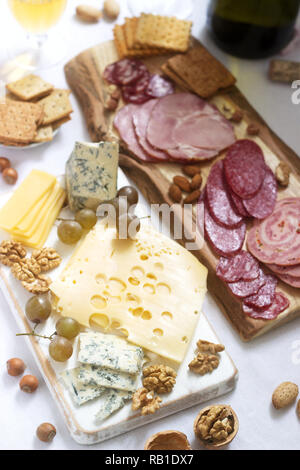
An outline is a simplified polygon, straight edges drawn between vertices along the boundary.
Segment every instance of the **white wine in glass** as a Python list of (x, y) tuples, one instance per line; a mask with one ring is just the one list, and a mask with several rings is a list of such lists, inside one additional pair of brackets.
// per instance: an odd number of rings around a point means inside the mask
[(48, 35), (48, 31), (57, 24), (63, 13), (66, 7), (67, 0), (8, 0), (8, 4), (12, 14), (21, 27), (27, 32), (26, 41), (21, 45), (14, 44), (10, 53), (10, 57), (18, 55), (20, 52), (24, 53), (25, 51), (31, 54), (33, 58), (33, 63), (30, 69), (38, 69), (48, 67), (60, 61), (66, 52), (66, 41), (56, 34), (52, 36)]

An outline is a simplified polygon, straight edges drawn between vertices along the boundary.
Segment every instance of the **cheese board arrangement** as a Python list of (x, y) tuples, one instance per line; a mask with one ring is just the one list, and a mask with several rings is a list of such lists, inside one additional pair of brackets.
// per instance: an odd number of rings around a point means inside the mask
[[(193, 219), (205, 239), (204, 247), (191, 251), (208, 269), (208, 288), (231, 323), (243, 339), (248, 341), (294, 318), (299, 315), (299, 282), (298, 273), (299, 261), (297, 251), (299, 164), (298, 156), (282, 142), (263, 121), (236, 86), (234, 76), (194, 39), (184, 43), (181, 30), (181, 49), (175, 41), (174, 50), (161, 39), (160, 45), (152, 41), (151, 28), (147, 29), (150, 40), (146, 43), (143, 34), (145, 24), (157, 20), (151, 15), (143, 15), (139, 18), (125, 20), (125, 24), (116, 26), (114, 32), (114, 40), (100, 44), (83, 52), (66, 64), (65, 71), (68, 84), (80, 101), (92, 141), (106, 138), (119, 141), (121, 146), (120, 165), (126, 174), (138, 187), (151, 205), (167, 203), (170, 207), (193, 205)], [(181, 217), (175, 209), (175, 219), (183, 224)], [(148, 50), (154, 43), (158, 50)], [(183, 244), (187, 240), (177, 239)]]

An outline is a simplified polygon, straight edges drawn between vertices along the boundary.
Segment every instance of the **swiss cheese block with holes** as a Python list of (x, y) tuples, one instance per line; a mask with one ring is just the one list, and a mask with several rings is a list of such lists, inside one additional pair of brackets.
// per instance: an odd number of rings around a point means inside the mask
[(178, 363), (182, 362), (198, 321), (206, 289), (207, 269), (189, 252), (174, 241), (156, 231), (149, 225), (143, 225), (135, 239), (116, 239), (116, 229), (99, 222), (80, 244), (60, 276), (51, 284), (50, 289), (56, 297), (55, 306), (58, 312), (65, 316), (73, 317), (84, 326), (97, 325), (107, 332), (121, 331), (130, 342)]

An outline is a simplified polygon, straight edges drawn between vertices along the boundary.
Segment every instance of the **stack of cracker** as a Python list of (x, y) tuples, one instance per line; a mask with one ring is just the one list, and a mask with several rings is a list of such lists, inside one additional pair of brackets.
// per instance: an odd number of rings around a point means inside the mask
[(25, 146), (31, 143), (45, 142), (53, 140), (53, 131), (65, 122), (71, 119), (69, 115), (73, 112), (69, 98), (70, 90), (55, 89), (54, 86), (46, 82), (41, 78), (32, 74), (6, 85), (8, 93), (4, 102), (0, 104), (0, 143), (11, 146)]
[(117, 51), (120, 58), (129, 57), (139, 57), (166, 54), (174, 52), (184, 52), (188, 50), (190, 41), (190, 34), (192, 22), (178, 19), (173, 17), (162, 16), (142, 13), (140, 17), (125, 18), (125, 24), (114, 26), (114, 39)]
[(163, 72), (182, 88), (188, 91), (194, 92), (203, 98), (208, 98), (212, 96), (218, 91), (233, 85), (237, 79), (214, 57), (202, 46), (199, 45), (192, 48), (185, 54), (177, 54), (170, 58), (163, 64), (161, 68)]

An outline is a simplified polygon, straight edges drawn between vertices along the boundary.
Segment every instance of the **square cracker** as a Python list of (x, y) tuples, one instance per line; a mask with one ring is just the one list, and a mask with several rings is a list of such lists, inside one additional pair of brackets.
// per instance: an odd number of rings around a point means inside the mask
[(139, 47), (131, 49), (129, 49), (126, 39), (125, 29), (125, 25), (115, 25), (114, 29), (113, 29), (115, 45), (118, 53), (119, 58), (122, 59), (126, 57), (139, 57), (157, 55), (163, 54), (163, 50), (156, 48), (143, 48)]
[(51, 125), (47, 125), (49, 126), (44, 126), (37, 129), (37, 132), (35, 137), (33, 141), (35, 143), (51, 141), (53, 138), (53, 130)]
[(136, 42), (142, 46), (162, 48), (172, 51), (184, 52), (188, 49), (190, 40), (190, 33), (192, 25), (192, 22), (184, 20), (180, 20), (174, 17), (170, 17), (157, 15), (147, 14), (142, 13), (138, 21), (135, 37)]
[(44, 112), (44, 116), (41, 123), (44, 126), (61, 119), (69, 115), (73, 110), (69, 98), (70, 91), (62, 89), (54, 89), (51, 94), (44, 98), (38, 102), (43, 106)]
[(165, 75), (166, 75), (173, 81), (181, 88), (188, 91), (192, 91), (190, 87), (186, 84), (186, 82), (179, 77), (172, 69), (170, 69), (167, 63), (166, 63), (161, 66), (161, 69)]
[(60, 119), (56, 121), (51, 123), (51, 126), (53, 130), (55, 130), (57, 129), (62, 125), (67, 122), (71, 120), (71, 116), (69, 114), (68, 116), (64, 116), (66, 117)]
[(38, 76), (31, 74), (11, 83), (8, 83), (6, 86), (7, 90), (17, 97), (22, 100), (27, 101), (35, 99), (40, 98), (48, 94), (52, 91), (54, 87), (48, 83)]
[(43, 108), (39, 104), (22, 102), (15, 101), (7, 99), (5, 103), (0, 103), (0, 142), (8, 144), (29, 144), (35, 137), (38, 123), (43, 115)]
[(215, 94), (220, 89), (226, 88), (234, 84), (236, 80), (234, 76), (214, 57), (201, 45), (191, 49), (185, 54), (179, 54), (172, 57), (167, 61), (167, 66), (181, 78), (187, 85), (191, 89), (202, 98), (207, 98)]

